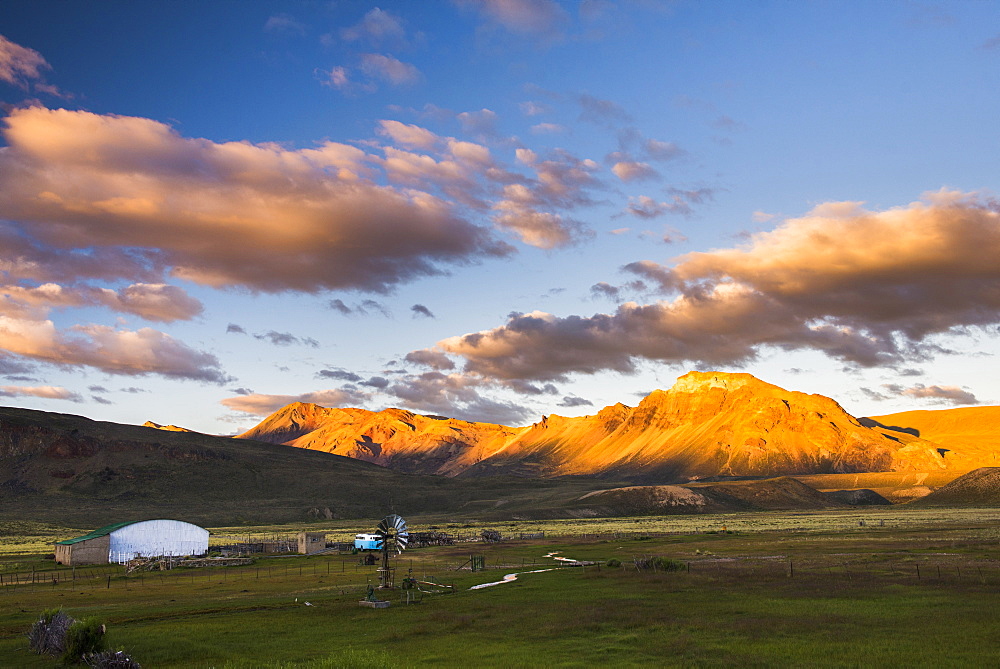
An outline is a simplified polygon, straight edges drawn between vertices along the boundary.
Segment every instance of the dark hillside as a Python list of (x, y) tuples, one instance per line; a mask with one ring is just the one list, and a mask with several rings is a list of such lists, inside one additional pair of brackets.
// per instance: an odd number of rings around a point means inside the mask
[(593, 481), (579, 480), (538, 482), (497, 480), (463, 482), (443, 477), (406, 475), (355, 459), (281, 445), (95, 421), (79, 416), (0, 407), (0, 518), (45, 520), (96, 526), (121, 519), (175, 517), (205, 524), (278, 523), (323, 518), (379, 517), (391, 511), (409, 514), (472, 512), (479, 513), (499, 508), (540, 512), (566, 498), (601, 486)]

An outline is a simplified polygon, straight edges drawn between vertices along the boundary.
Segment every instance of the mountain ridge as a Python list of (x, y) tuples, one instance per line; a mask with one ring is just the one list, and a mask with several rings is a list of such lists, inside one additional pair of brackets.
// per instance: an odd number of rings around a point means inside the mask
[(680, 377), (670, 390), (654, 390), (634, 408), (617, 402), (591, 415), (573, 419), (553, 414), (522, 428), (425, 416), (401, 409), (389, 409), (377, 412), (360, 409), (331, 409), (298, 403), (279, 410), (237, 438), (251, 438), (353, 457), (407, 472), (462, 477), (509, 475), (525, 477), (590, 476), (642, 483), (676, 483), (714, 476), (772, 476), (833, 473), (948, 470), (961, 460), (959, 452), (910, 434), (903, 433), (850, 416), (833, 398), (787, 390), (746, 373), (690, 372)]

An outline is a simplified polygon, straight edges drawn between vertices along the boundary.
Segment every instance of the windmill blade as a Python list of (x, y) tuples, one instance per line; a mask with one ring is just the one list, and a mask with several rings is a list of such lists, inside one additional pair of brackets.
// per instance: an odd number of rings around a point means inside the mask
[(398, 555), (408, 546), (409, 536), (408, 528), (405, 520), (397, 514), (392, 514), (382, 519), (378, 524), (376, 532), (381, 537), (385, 551), (393, 548)]

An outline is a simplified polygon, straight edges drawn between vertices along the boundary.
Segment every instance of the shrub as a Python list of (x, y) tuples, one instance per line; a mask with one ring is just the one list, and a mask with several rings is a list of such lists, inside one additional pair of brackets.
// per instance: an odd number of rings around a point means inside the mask
[(129, 657), (124, 651), (121, 650), (117, 651), (106, 651), (84, 655), (83, 660), (85, 664), (93, 669), (141, 669), (141, 664)]
[(102, 623), (95, 619), (86, 619), (72, 623), (67, 632), (65, 651), (63, 655), (63, 662), (67, 664), (80, 662), (87, 655), (100, 653), (105, 650), (105, 641), (104, 637), (106, 629)]
[(682, 562), (658, 556), (649, 556), (641, 558), (638, 557), (634, 558), (635, 567), (639, 570), (668, 571), (670, 572), (685, 570), (685, 564)]
[(28, 634), (29, 646), (34, 653), (55, 656), (61, 655), (65, 651), (68, 630), (76, 621), (60, 609), (50, 609), (42, 612), (40, 618), (32, 626)]
[(615, 558), (613, 558), (607, 561), (606, 566), (610, 568), (617, 568), (621, 566), (621, 561)]

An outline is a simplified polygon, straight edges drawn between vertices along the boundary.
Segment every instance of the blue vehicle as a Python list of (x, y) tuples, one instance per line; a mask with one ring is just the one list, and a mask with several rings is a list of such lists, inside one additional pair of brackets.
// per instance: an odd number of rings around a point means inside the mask
[(354, 545), (357, 550), (380, 550), (382, 547), (382, 540), (380, 534), (367, 534), (364, 533), (356, 535)]

